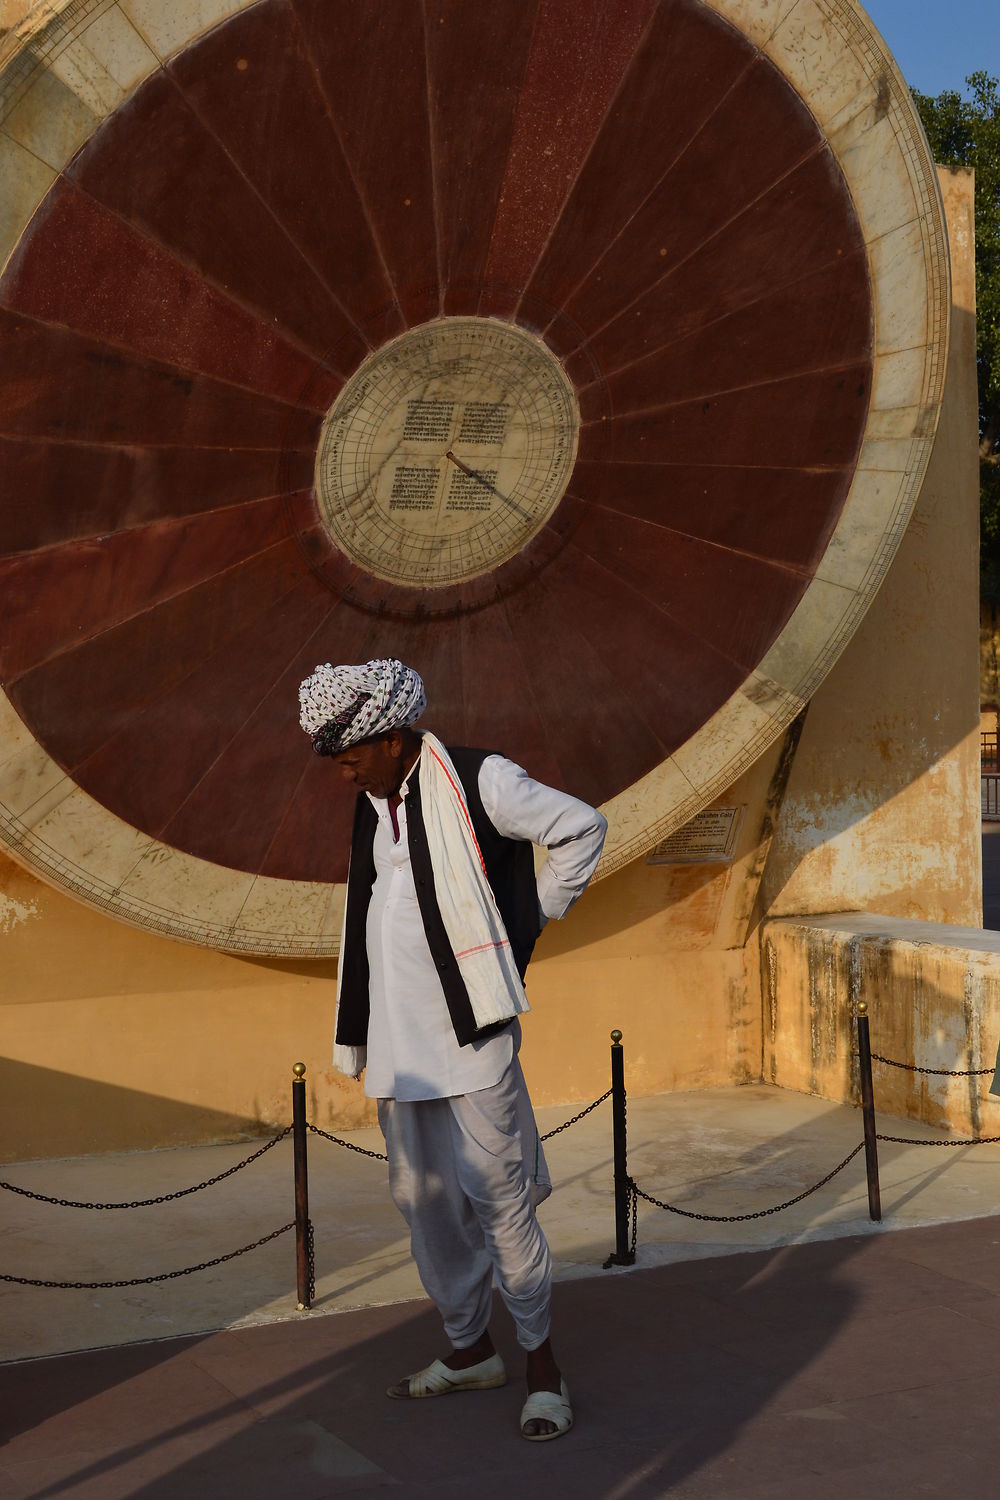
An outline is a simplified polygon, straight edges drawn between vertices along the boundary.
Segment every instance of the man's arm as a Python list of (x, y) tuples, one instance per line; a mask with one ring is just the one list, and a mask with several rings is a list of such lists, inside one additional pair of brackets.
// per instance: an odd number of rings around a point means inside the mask
[(528, 841), (547, 848), (550, 854), (537, 879), (540, 912), (547, 918), (562, 918), (584, 891), (598, 863), (607, 830), (607, 822), (602, 814), (584, 802), (530, 778), (521, 766), (497, 754), (485, 758), (479, 772), (479, 790), (485, 812), (501, 836)]

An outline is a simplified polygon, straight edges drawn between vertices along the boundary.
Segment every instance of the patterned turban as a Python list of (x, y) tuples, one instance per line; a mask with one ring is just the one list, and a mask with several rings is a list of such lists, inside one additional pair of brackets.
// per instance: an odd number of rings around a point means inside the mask
[(361, 665), (341, 665), (321, 664), (299, 685), (300, 725), (311, 736), (315, 753), (322, 755), (334, 755), (348, 747), (393, 729), (406, 727), (420, 718), (426, 707), (426, 697), (421, 677), (397, 659), (375, 659)]

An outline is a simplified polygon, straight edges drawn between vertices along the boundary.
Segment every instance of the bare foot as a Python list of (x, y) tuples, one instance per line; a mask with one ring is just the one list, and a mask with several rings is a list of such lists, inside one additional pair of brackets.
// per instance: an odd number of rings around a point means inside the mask
[[(551, 1342), (548, 1338), (540, 1347), (527, 1353), (526, 1377), (528, 1394), (544, 1390), (559, 1394), (561, 1389), (561, 1374), (552, 1350)], [(523, 1429), (524, 1433), (529, 1436), (553, 1433), (557, 1430), (556, 1424), (546, 1419), (532, 1418), (527, 1421)]]
[[(491, 1357), (496, 1351), (488, 1331), (472, 1345), (461, 1349), (454, 1349), (441, 1360), (448, 1368), (455, 1370), (466, 1369)], [(409, 1377), (390, 1388), (390, 1395), (402, 1398), (409, 1398)]]

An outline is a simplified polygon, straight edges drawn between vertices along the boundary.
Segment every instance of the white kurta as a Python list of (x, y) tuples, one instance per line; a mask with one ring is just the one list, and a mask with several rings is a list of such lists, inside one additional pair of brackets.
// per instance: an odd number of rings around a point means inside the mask
[[(424, 933), (409, 856), (406, 819), (407, 782), (403, 783), (397, 817), (399, 840), (395, 842), (388, 801), (369, 797), (379, 819), (373, 849), (376, 874), (367, 919), (370, 1012), (365, 1089), (367, 1096), (408, 1101), (449, 1097), (497, 1085), (510, 1064), (520, 1036), (517, 1022), (495, 1035), (462, 1047), (457, 1041), (437, 970)], [(485, 812), (501, 835), (542, 845), (550, 852), (538, 876), (538, 897), (542, 919), (562, 917), (582, 893), (600, 857), (606, 826), (603, 816), (583, 802), (532, 780), (520, 766), (496, 754), (485, 759), (479, 771), (479, 790)]]

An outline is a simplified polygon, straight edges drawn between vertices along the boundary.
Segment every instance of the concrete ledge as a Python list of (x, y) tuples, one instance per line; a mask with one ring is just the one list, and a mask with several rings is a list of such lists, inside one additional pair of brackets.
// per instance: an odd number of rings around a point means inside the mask
[[(993, 1067), (1000, 1035), (1000, 934), (977, 929), (851, 912), (776, 919), (764, 924), (761, 932), (763, 1035), (762, 1074), (765, 1081), (834, 1099), (856, 1101), (858, 1087), (854, 1009), (859, 998), (868, 1001), (873, 1051), (915, 1067), (960, 1070)], [(875, 1072), (876, 1107), (885, 1112), (947, 1127), (961, 1134), (1000, 1134), (1000, 1100), (988, 1094), (991, 1076), (951, 1078), (910, 1072), (876, 1063)]]

